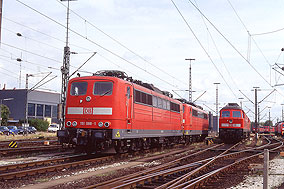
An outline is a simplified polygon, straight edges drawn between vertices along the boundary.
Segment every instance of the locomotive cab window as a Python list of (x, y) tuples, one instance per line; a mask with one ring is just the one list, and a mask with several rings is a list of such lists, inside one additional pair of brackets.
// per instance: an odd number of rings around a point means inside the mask
[(86, 82), (73, 82), (71, 85), (71, 89), (70, 94), (73, 96), (78, 96), (85, 95), (87, 91), (87, 89), (88, 83)]
[(111, 82), (96, 82), (94, 85), (94, 95), (107, 96), (108, 96), (112, 95), (113, 87), (113, 83)]
[(222, 111), (222, 117), (230, 117), (230, 111)]
[(233, 117), (240, 118), (241, 118), (241, 112), (239, 111), (233, 111)]

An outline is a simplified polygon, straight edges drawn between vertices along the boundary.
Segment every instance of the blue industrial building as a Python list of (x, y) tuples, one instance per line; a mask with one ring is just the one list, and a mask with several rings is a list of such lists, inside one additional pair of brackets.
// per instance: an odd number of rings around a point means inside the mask
[[(49, 120), (54, 123), (58, 123), (57, 114), (58, 110), (57, 109), (60, 102), (60, 95), (59, 93), (40, 91), (36, 90), (32, 91), (27, 91), (27, 89), (15, 89), (13, 90), (0, 90), (0, 102), (8, 106), (11, 113), (10, 115), (10, 119), (17, 120), (25, 120), (26, 112), (26, 103), (28, 103), (28, 119), (32, 119), (36, 118), (41, 119), (45, 119)], [(10, 100), (4, 100), (8, 98)]]

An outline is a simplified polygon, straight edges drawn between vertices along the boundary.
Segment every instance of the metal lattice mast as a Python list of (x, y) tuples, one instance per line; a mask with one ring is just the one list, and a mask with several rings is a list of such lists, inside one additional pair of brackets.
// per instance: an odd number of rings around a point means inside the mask
[(184, 60), (189, 60), (190, 61), (189, 72), (189, 102), (192, 102), (192, 91), (193, 93), (192, 88), (192, 82), (191, 67), (191, 61), (196, 59), (188, 58), (190, 59), (186, 59)]
[[(64, 48), (63, 66), (61, 67), (62, 77), (62, 82), (61, 97), (60, 102), (61, 106), (61, 110), (60, 125), (61, 123), (60, 128), (62, 129), (64, 128), (65, 114), (66, 97), (67, 93), (67, 87), (69, 79), (70, 63), (70, 49), (68, 45), (69, 44), (68, 40), (69, 36), (69, 1), (71, 0), (66, 0), (68, 1), (67, 10), (67, 20), (66, 41), (66, 45)], [(60, 0), (63, 1), (67, 1), (65, 0)]]

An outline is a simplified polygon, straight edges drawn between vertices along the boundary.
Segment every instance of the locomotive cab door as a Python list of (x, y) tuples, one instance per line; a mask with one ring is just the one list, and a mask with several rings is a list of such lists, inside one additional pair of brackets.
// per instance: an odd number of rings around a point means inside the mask
[(127, 123), (126, 128), (129, 133), (132, 128), (132, 118), (133, 114), (132, 116), (133, 100), (133, 90), (131, 85), (127, 84), (125, 86), (125, 90), (126, 106), (126, 125)]

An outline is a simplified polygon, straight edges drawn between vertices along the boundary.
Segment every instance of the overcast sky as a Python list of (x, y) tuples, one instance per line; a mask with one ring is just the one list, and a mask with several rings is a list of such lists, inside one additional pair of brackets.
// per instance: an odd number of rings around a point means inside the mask
[[(89, 75), (99, 70), (105, 70), (109, 69), (125, 71), (129, 76), (153, 84), (162, 90), (170, 91), (177, 97), (173, 90), (184, 98), (188, 98), (188, 91), (189, 75), (189, 62), (184, 58), (195, 58), (192, 62), (192, 81), (193, 101), (205, 91), (207, 92), (196, 102), (207, 110), (215, 109), (216, 87), (213, 83), (219, 82), (219, 108), (230, 102), (240, 102), (239, 98), (244, 97), (243, 106), (246, 113), (250, 109), (254, 112), (254, 106), (239, 90), (243, 92), (250, 100), (254, 101), (253, 87), (261, 87), (257, 98), (262, 101), (273, 89), (277, 90), (260, 104), (260, 111), (266, 107), (271, 107), (271, 117), (276, 121), (277, 117), (281, 117), (282, 103), (284, 103), (284, 86), (274, 86), (284, 83), (283, 72), (275, 63), (282, 67), (284, 59), (282, 50), (284, 39), (284, 2), (279, 0), (268, 1), (264, 0), (213, 0), (209, 1), (187, 0), (161, 0), (157, 1), (143, 0), (79, 0), (70, 2), (70, 25), (69, 42), (70, 50), (79, 54), (72, 54), (70, 59), (71, 73), (91, 56), (93, 52), (98, 52), (80, 71), (81, 75)], [(48, 72), (53, 72), (46, 80), (57, 77), (40, 88), (61, 92), (61, 74), (60, 69), (63, 59), (63, 50), (66, 39), (66, 1), (52, 0), (47, 1), (39, 0), (3, 0), (2, 32), (0, 54), (0, 79), (1, 89), (6, 83), (6, 89), (19, 88), (25, 88), (26, 74), (34, 74), (35, 77), (29, 77), (29, 88), (42, 79)], [(268, 119), (268, 108), (259, 115), (264, 121)], [(255, 120), (252, 111), (248, 113), (251, 120)], [(22, 63), (16, 60), (22, 58)]]

